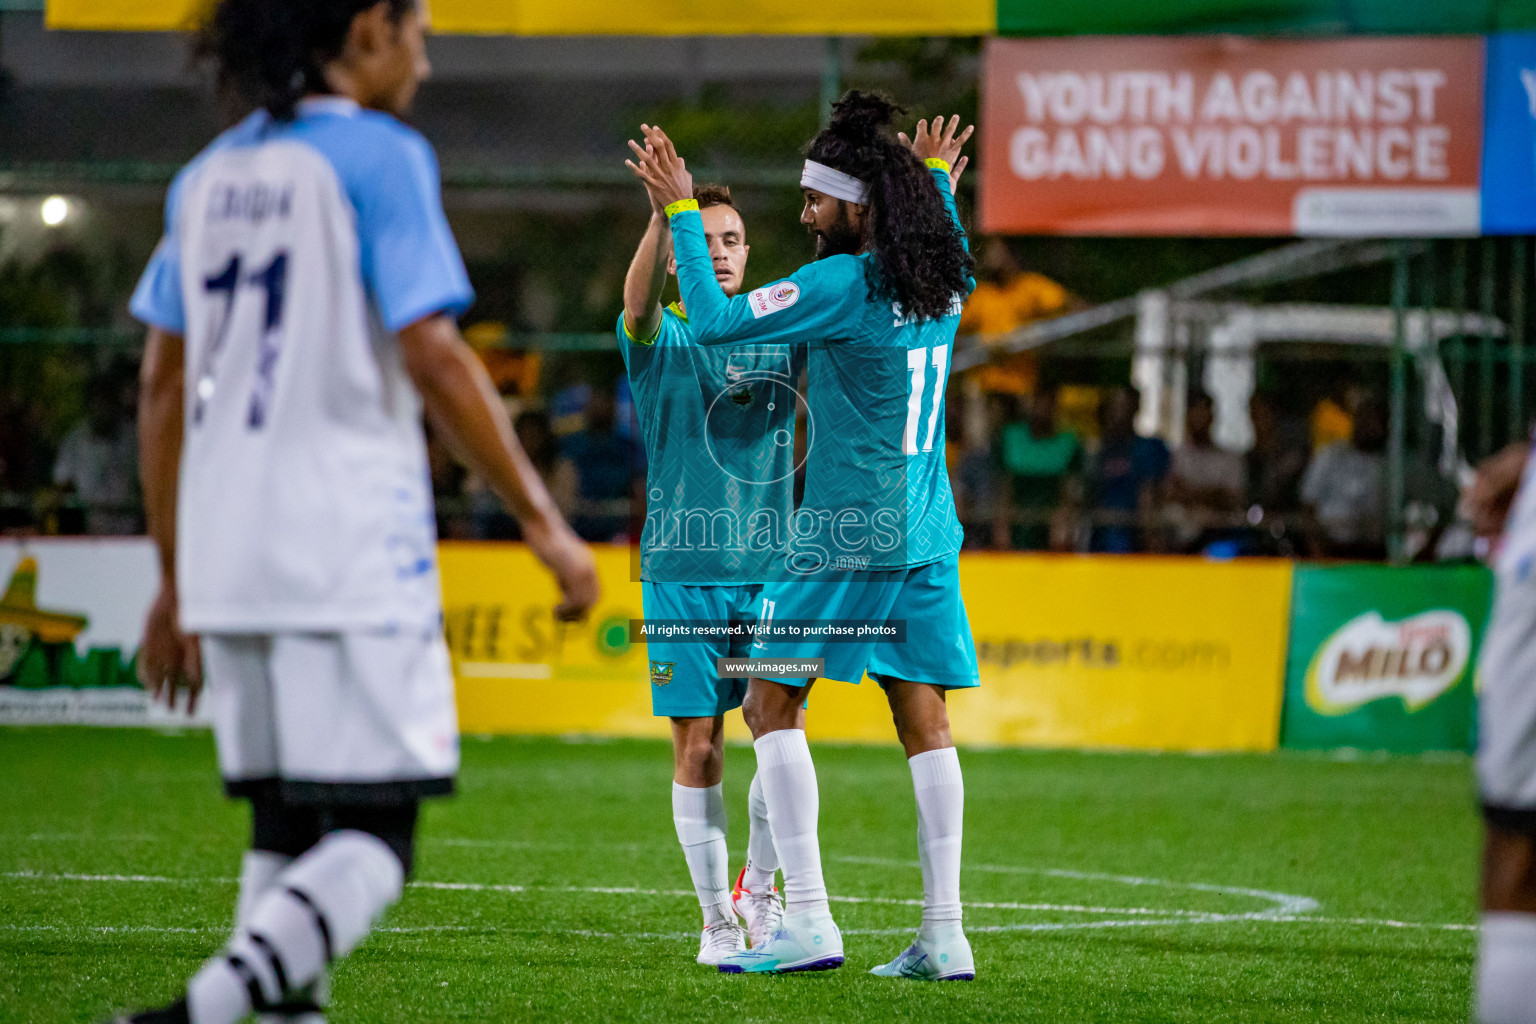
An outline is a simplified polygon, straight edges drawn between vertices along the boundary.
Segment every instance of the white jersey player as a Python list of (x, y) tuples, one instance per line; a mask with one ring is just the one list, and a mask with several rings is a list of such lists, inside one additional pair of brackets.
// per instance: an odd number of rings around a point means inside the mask
[(1486, 832), (1483, 868), (1481, 937), (1476, 984), (1476, 1020), (1484, 1024), (1536, 1024), (1536, 463), (1529, 460), (1530, 444), (1518, 444), (1485, 462), (1462, 501), (1480, 535), (1497, 539), (1494, 561), (1497, 592), (1481, 655), (1477, 772)]
[(205, 683), (227, 791), (252, 800), (255, 838), (244, 862), (234, 938), (191, 979), (184, 999), (133, 1020), (231, 1024), (253, 1012), (277, 1019), (317, 1019), (326, 966), (361, 942), (410, 873), (418, 800), (451, 791), (460, 758), (449, 660), (443, 637), (432, 502), (421, 417), (424, 409), (506, 501), (563, 590), (562, 618), (579, 618), (597, 597), (593, 558), (562, 520), (515, 439), (493, 388), (452, 321), (474, 298), (442, 209), (435, 157), (425, 140), (398, 121), (427, 71), (422, 23), (412, 0), (220, 0), (203, 34), (223, 78), (259, 109), (220, 137), (179, 175), (168, 197), (165, 234), (132, 300), (133, 314), (150, 326), (140, 418), (146, 505), (164, 574), (139, 659), (145, 684), (158, 692)]

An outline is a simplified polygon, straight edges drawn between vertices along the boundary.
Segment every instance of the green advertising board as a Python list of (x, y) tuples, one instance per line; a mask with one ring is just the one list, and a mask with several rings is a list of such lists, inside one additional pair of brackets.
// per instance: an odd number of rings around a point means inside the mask
[(1404, 752), (1471, 749), (1474, 739), (1476, 661), (1492, 595), (1492, 576), (1483, 566), (1404, 567), (1352, 566), (1295, 568), (1280, 745), (1300, 749), (1352, 748)]

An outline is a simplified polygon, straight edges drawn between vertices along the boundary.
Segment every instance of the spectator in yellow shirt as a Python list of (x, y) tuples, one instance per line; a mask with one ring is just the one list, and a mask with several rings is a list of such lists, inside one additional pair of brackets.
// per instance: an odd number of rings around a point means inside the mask
[[(978, 285), (965, 304), (959, 333), (985, 336), (1004, 335), (1030, 323), (1066, 312), (1081, 305), (1064, 287), (1044, 275), (1023, 270), (1009, 247), (1001, 238), (992, 237), (980, 245), (977, 271)], [(980, 369), (981, 388), (985, 391), (1019, 395), (1033, 394), (1038, 380), (1038, 359), (1032, 351), (1004, 355)]]

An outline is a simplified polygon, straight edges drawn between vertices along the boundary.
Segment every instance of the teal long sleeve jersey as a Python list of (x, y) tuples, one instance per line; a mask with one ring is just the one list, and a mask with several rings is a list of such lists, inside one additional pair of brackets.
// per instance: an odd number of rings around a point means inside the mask
[[(699, 345), (756, 344), (806, 345), (808, 362), (806, 486), (789, 531), (786, 567), (792, 574), (808, 575), (828, 570), (887, 570), (928, 564), (958, 552), (963, 538), (945, 463), (945, 390), (963, 296), (958, 295), (942, 319), (919, 321), (872, 295), (869, 282), (875, 269), (869, 254), (832, 256), (807, 265), (786, 279), (730, 299), (717, 286), (698, 211), (684, 209), (671, 216), (680, 287), (694, 341)], [(958, 225), (947, 173), (934, 168), (935, 184)]]
[(735, 585), (765, 582), (778, 564), (792, 513), (797, 384), (803, 359), (789, 346), (700, 347), (693, 342), (688, 315), (675, 306), (665, 309), (653, 337), (641, 340), (630, 335), (621, 312), (615, 328), (629, 377), (647, 453), (647, 514), (640, 539), (642, 581), (698, 585)]

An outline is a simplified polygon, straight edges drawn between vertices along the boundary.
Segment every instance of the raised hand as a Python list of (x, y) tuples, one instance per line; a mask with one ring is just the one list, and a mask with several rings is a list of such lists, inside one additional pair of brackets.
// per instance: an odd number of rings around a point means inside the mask
[(963, 132), (959, 131), (960, 115), (952, 115), (946, 123), (944, 117), (936, 118), (930, 123), (926, 118), (918, 122), (913, 137), (909, 137), (904, 133), (898, 133), (899, 140), (921, 160), (933, 158), (943, 159), (950, 167), (949, 177), (952, 191), (956, 188), (963, 172), (968, 165), (969, 157), (962, 155), (963, 146), (974, 133), (974, 125), (966, 126)]
[(644, 184), (655, 206), (663, 209), (673, 203), (693, 197), (693, 181), (683, 159), (678, 156), (672, 142), (660, 128), (641, 124), (646, 143), (643, 148), (632, 139), (628, 143), (636, 159), (624, 162)]
[[(635, 155), (636, 160), (644, 160), (655, 151), (649, 142), (643, 147), (633, 140), (628, 140), (628, 145)], [(647, 188), (647, 194), (652, 210), (652, 216), (664, 218), (664, 207), (657, 204), (654, 197)], [(632, 161), (626, 159), (626, 165), (633, 170), (637, 170), (637, 165)]]

